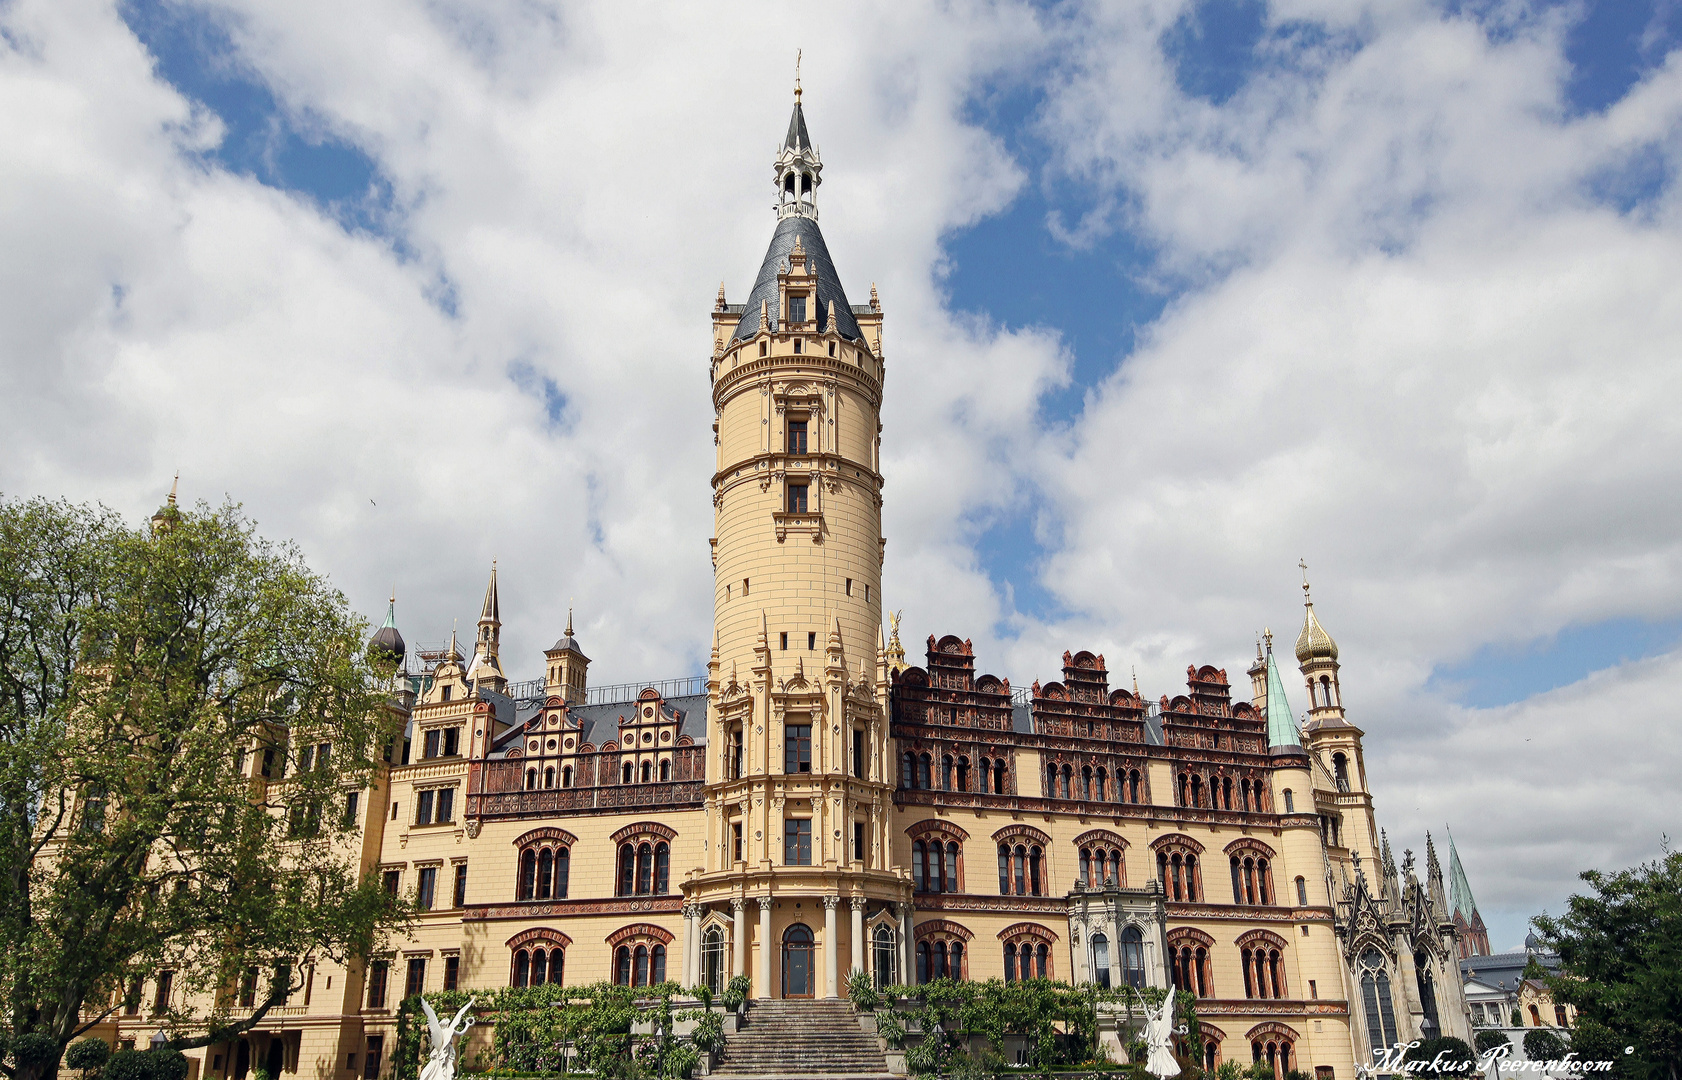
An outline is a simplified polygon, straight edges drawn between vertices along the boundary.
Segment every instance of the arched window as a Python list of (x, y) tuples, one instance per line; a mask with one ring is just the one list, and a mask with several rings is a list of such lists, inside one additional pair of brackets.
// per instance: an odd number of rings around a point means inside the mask
[(1369, 948), (1361, 954), (1358, 964), (1360, 971), (1359, 979), (1370, 1048), (1376, 1056), (1381, 1054), (1399, 1038), (1393, 1007), (1387, 966), (1383, 956), (1375, 949)]
[(669, 845), (662, 841), (655, 844), (655, 861), (653, 891), (655, 895), (664, 895), (668, 890), (669, 868)]
[(635, 847), (627, 842), (619, 847), (619, 866), (617, 895), (632, 895), (635, 891)]
[(728, 973), (728, 965), (724, 936), (721, 930), (715, 927), (703, 933), (702, 944), (702, 983), (708, 987), (716, 994), (723, 994)]
[(511, 985), (517, 987), (524, 987), (529, 985), (530, 967), (530, 955), (526, 950), (522, 949), (516, 952), (514, 959), (514, 966)]
[(553, 766), (545, 767), (544, 774), (544, 789), (553, 789), (555, 780), (555, 770)]
[(1101, 932), (1092, 935), (1091, 940), (1093, 981), (1101, 988), (1107, 989), (1111, 986), (1109, 944), (1107, 936)]
[(542, 985), (547, 979), (547, 951), (541, 948), (532, 951), (531, 985), (535, 986)]
[(632, 984), (632, 953), (630, 948), (626, 946), (619, 946), (615, 952), (615, 972), (614, 981), (616, 985), (624, 985), (628, 986)]
[(1062, 766), (1061, 775), (1061, 794), (1064, 799), (1069, 799), (1073, 797), (1072, 788), (1072, 770), (1070, 766), (1066, 764)]
[(653, 846), (645, 841), (636, 848), (636, 894), (645, 895), (651, 893), (652, 889), (653, 861)]
[(920, 892), (928, 891), (928, 884), (926, 864), (926, 843), (922, 840), (915, 840), (912, 845), (912, 873), (915, 891)]
[(548, 983), (560, 984), (563, 980), (565, 935), (556, 935), (553, 931), (537, 930), (521, 933), (506, 943), (514, 950), (511, 957), (510, 986), (538, 986)]
[(1140, 802), (1140, 775), (1139, 770), (1135, 769), (1129, 771), (1128, 777), (1129, 791), (1128, 801), (1136, 804)]
[(926, 984), (929, 980), (930, 962), (930, 943), (922, 942), (917, 945), (916, 952), (916, 972), (918, 985)]
[(1282, 1080), (1294, 1069), (1292, 1040), (1282, 1034), (1275, 1032), (1257, 1034), (1252, 1031), (1252, 1055), (1255, 1062), (1265, 1062), (1272, 1070), (1276, 1080)]
[(562, 767), (561, 777), (562, 777), (561, 783), (563, 788), (571, 788), (573, 779), (573, 768), (570, 764)]
[(638, 944), (633, 951), (633, 977), (632, 986), (649, 986), (649, 951), (647, 946)]
[(906, 789), (915, 789), (915, 757), (913, 753), (907, 752), (903, 756), (902, 765), (901, 788)]
[(1058, 769), (1056, 764), (1052, 763), (1047, 766), (1046, 794), (1048, 798), (1056, 798), (1058, 795)]
[(1533, 1027), (1540, 1027), (1542, 1024), (1538, 1006), (1533, 1003), (1529, 1005), (1529, 1010)]
[(1099, 767), (1096, 771), (1095, 778), (1096, 782), (1095, 797), (1098, 801), (1106, 801), (1107, 797), (1107, 773), (1104, 767)]
[(1003, 945), (1005, 981), (1010, 982), (1016, 981), (1018, 977), (1017, 963), (1018, 959), (1018, 947), (1013, 943), (1007, 942)]
[(641, 763), (640, 770), (640, 774), (641, 782), (646, 784), (652, 782), (653, 774), (653, 763), (645, 760)]
[(1035, 952), (1035, 977), (1043, 979), (1050, 978), (1049, 947), (1042, 943), (1037, 946)]
[(873, 935), (873, 953), (875, 982), (878, 987), (894, 985), (897, 979), (897, 936), (892, 928), (885, 924), (878, 924)]
[(955, 764), (951, 755), (943, 755), (942, 762), (941, 786), (943, 790), (953, 790)]
[(533, 790), (537, 788), (537, 780), (538, 776), (537, 769), (535, 767), (526, 769), (525, 786), (527, 790)]
[(987, 757), (979, 758), (978, 783), (977, 792), (985, 794), (992, 793), (990, 781), (991, 763)]
[(567, 897), (570, 860), (569, 846), (575, 838), (560, 829), (540, 829), (521, 837), (517, 842), (520, 846), (516, 898), (523, 901), (534, 900), (563, 899)]
[(1093, 799), (1093, 772), (1091, 766), (1083, 766), (1081, 772), (1081, 799), (1089, 801)]
[[(529, 900), (534, 898), (536, 886), (537, 856), (535, 852), (528, 849), (520, 855), (520, 875), (517, 896), (518, 900)], [(524, 983), (519, 983), (515, 985), (524, 985)]]
[(631, 762), (625, 762), (622, 766), (622, 783), (629, 784), (633, 782), (633, 766)]
[(1120, 942), (1121, 977), (1124, 985), (1139, 988), (1145, 986), (1145, 973), (1142, 932), (1135, 926), (1129, 926), (1122, 932)]
[(993, 790), (995, 794), (1007, 794), (1006, 785), (1006, 762), (1001, 759), (996, 759), (993, 764), (994, 780)]
[(924, 789), (932, 789), (931, 766), (931, 754), (923, 753), (917, 757), (917, 787)]
[(1298, 876), (1295, 881), (1297, 896), (1297, 901), (1299, 906), (1308, 906), (1308, 899), (1306, 887), (1306, 881), (1304, 877)]
[(665, 759), (660, 762), (659, 773), (659, 778), (661, 782), (669, 782), (671, 779), (671, 759)]
[(1342, 752), (1333, 754), (1334, 775), (1338, 791), (1346, 793), (1350, 791), (1347, 758)]
[(967, 756), (958, 756), (956, 769), (957, 779), (956, 790), (963, 792), (969, 791), (970, 784), (969, 775), (970, 763)]

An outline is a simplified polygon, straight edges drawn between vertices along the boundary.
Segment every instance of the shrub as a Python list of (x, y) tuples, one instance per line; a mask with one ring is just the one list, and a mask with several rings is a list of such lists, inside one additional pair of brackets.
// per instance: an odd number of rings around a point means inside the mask
[(1264, 1060), (1257, 1060), (1242, 1074), (1249, 1080), (1273, 1080), (1274, 1073), (1273, 1068)]
[(1403, 1062), (1433, 1062), (1440, 1054), (1445, 1055), (1442, 1069), (1431, 1074), (1437, 1076), (1470, 1076), (1477, 1072), (1476, 1056), (1471, 1047), (1462, 1040), (1450, 1036), (1421, 1041), (1420, 1045), (1410, 1048), (1404, 1055)]
[(67, 1048), (63, 1064), (68, 1068), (80, 1070), (86, 1075), (103, 1067), (111, 1056), (111, 1048), (103, 1039), (88, 1037), (73, 1043)]
[(699, 984), (692, 988), (691, 992), (702, 1004), (703, 1009), (710, 1009), (713, 998), (711, 987), (704, 983)]
[(728, 984), (722, 997), (722, 1002), (725, 1008), (732, 1011), (738, 1010), (747, 999), (747, 995), (751, 987), (751, 981), (748, 976), (739, 975), (732, 978)]
[(1291, 1069), (1286, 1075), (1286, 1080), (1312, 1080), (1311, 1074), (1299, 1069)]
[(60, 1046), (53, 1037), (41, 1032), (30, 1032), (16, 1037), (10, 1046), (14, 1062), (19, 1071), (32, 1071), (41, 1075), (52, 1071), (60, 1055)]
[(890, 1049), (899, 1050), (904, 1046), (905, 1030), (896, 1013), (891, 1011), (883, 1014), (878, 1018), (878, 1032)]
[(1523, 1044), (1525, 1055), (1530, 1061), (1551, 1061), (1560, 1059), (1565, 1051), (1565, 1043), (1555, 1034), (1546, 1028), (1533, 1028), (1525, 1034)]
[(869, 973), (862, 969), (856, 969), (849, 974), (847, 982), (847, 993), (849, 999), (858, 1011), (867, 1012), (874, 1010), (880, 1003), (881, 999), (876, 989), (872, 978)]
[(699, 1063), (699, 1054), (693, 1046), (680, 1045), (672, 1048), (666, 1055), (663, 1064), (663, 1075), (672, 1080), (687, 1080)]
[(692, 1036), (694, 1044), (700, 1051), (709, 1052), (722, 1048), (724, 1042), (723, 1025), (723, 1018), (721, 1014), (709, 1011), (701, 1017)]
[(1519, 1027), (1523, 1026), (1522, 1014), (1516, 1006), (1512, 1010), (1510, 1016), (1510, 1026), (1515, 1027)]
[(148, 1051), (125, 1049), (111, 1054), (103, 1070), (104, 1080), (153, 1080), (152, 1064)]
[(1492, 1029), (1478, 1031), (1475, 1041), (1477, 1050), (1481, 1056), (1500, 1046), (1511, 1046), (1511, 1041), (1504, 1031)]

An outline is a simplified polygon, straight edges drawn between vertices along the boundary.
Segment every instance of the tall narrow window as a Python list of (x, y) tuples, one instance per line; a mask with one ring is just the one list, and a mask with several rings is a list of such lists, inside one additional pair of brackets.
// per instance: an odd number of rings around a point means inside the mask
[(453, 904), (454, 908), (461, 908), (465, 906), (466, 900), (467, 878), (467, 863), (458, 863), (455, 868)]
[(855, 729), (852, 733), (852, 776), (863, 779), (865, 774), (864, 767), (865, 758), (864, 749), (864, 738), (865, 734), (862, 729)]
[(1123, 931), (1120, 939), (1122, 978), (1124, 985), (1141, 988), (1145, 985), (1145, 973), (1143, 951), (1143, 937), (1141, 931), (1136, 927), (1131, 926)]
[(1111, 986), (1109, 948), (1107, 936), (1102, 933), (1095, 933), (1091, 939), (1093, 970), (1093, 981), (1101, 988), (1107, 989)]
[(807, 444), (807, 420), (790, 420), (788, 424), (787, 439), (788, 451), (789, 455), (804, 455), (808, 453)]
[(422, 911), (428, 911), (433, 909), (436, 889), (437, 867), (421, 867), (418, 872), (416, 896), (417, 907)]
[(784, 865), (808, 866), (812, 864), (812, 836), (810, 819), (786, 819), (785, 824), (785, 838)]
[(412, 957), (408, 960), (405, 987), (405, 999), (422, 993), (425, 989), (425, 981), (426, 961), (425, 957)]
[(789, 310), (788, 321), (792, 324), (806, 323), (807, 297), (803, 294), (789, 296)]
[(743, 827), (741, 822), (733, 822), (731, 825), (733, 861), (743, 861), (744, 857), (743, 848)]
[(782, 651), (786, 651), (788, 647), (788, 632), (780, 632), (779, 639), (779, 649)]
[(434, 790), (425, 790), (417, 793), (417, 807), (415, 824), (420, 825), (430, 824), (433, 819), (433, 807), (435, 795)]
[(343, 828), (354, 828), (358, 824), (359, 792), (351, 791), (346, 796), (345, 809), (342, 820)]
[(441, 732), (435, 729), (425, 733), (424, 737), (423, 758), (434, 758), (440, 756), (441, 742)]
[(445, 823), (453, 821), (453, 798), (455, 791), (454, 787), (439, 789), (437, 793), (435, 819), (436, 823)]
[(443, 756), (458, 756), (460, 751), (460, 743), (461, 729), (456, 726), (443, 730)]
[(862, 822), (854, 822), (853, 829), (853, 858), (856, 863), (864, 864), (866, 857), (866, 824)]
[(804, 483), (790, 483), (787, 487), (787, 512), (793, 514), (806, 514), (808, 510), (808, 485)]
[(785, 773), (811, 773), (811, 724), (791, 724), (785, 726)]
[(459, 956), (449, 956), (444, 959), (443, 990), (452, 991), (458, 989), (460, 961)]
[(389, 970), (389, 961), (384, 959), (372, 961), (369, 968), (368, 980), (367, 1007), (371, 1009), (382, 1009), (386, 1007), (387, 985)]

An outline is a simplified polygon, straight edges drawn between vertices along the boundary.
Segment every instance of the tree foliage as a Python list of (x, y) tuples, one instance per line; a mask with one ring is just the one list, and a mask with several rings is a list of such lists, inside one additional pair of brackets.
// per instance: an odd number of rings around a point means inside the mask
[[(171, 970), (171, 1050), (221, 1041), (248, 1028), (300, 986), (307, 965), (365, 956), (403, 913), (358, 873), (353, 823), (344, 812), (346, 794), (366, 784), (395, 729), (365, 647), (367, 626), (293, 548), (264, 541), (236, 506), (164, 512), (156, 530), (130, 529), (113, 512), (42, 500), (0, 500), (0, 1000), (14, 1033), (42, 1033), (60, 1053), (73, 1037), (118, 1009), (144, 976)], [(229, 991), (248, 976), (256, 985), (250, 1006)], [(43, 1071), (19, 1064), (5, 1072), (31, 1080)]]
[(1582, 1057), (1603, 1056), (1614, 1061), (1617, 1072), (1634, 1080), (1682, 1080), (1682, 943), (1682, 853), (1666, 850), (1661, 860), (1615, 873), (1589, 871), (1580, 875), (1593, 892), (1570, 897), (1563, 916), (1534, 918), (1533, 925), (1547, 947), (1560, 955), (1561, 971), (1546, 981), (1554, 1000), (1576, 1007), (1578, 1019), (1573, 1035), (1573, 1049)]

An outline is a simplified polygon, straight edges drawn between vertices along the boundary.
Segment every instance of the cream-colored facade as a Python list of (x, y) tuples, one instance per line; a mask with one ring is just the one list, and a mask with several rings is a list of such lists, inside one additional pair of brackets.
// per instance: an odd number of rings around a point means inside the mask
[[(715, 638), (706, 677), (681, 685), (593, 689), (572, 626), (544, 656), (542, 679), (511, 684), (500, 656), (500, 603), (494, 568), (470, 656), (451, 646), (408, 656), (391, 618), (377, 640), (412, 665), (397, 705), (410, 719), (405, 749), (355, 806), (364, 864), (425, 908), (413, 933), (370, 964), (311, 972), (309, 988), (244, 1040), (198, 1053), (196, 1071), (240, 1078), (259, 1066), (335, 1080), (389, 1071), (395, 1008), (407, 992), (553, 981), (712, 982), (745, 973), (759, 997), (838, 996), (855, 968), (892, 983), (946, 975), (977, 980), (1035, 975), (1115, 986), (1175, 984), (1198, 994), (1206, 1063), (1261, 1057), (1320, 1076), (1351, 1080), (1374, 1046), (1436, 1032), (1470, 1038), (1441, 871), (1429, 842), (1423, 884), (1407, 855), (1399, 871), (1376, 824), (1358, 729), (1344, 716), (1336, 647), (1308, 604), (1295, 655), (1312, 708), (1302, 728), (1290, 713), (1271, 643), (1258, 649), (1248, 700), (1232, 701), (1224, 670), (1189, 668), (1186, 692), (1154, 702), (1109, 684), (1103, 656), (1065, 653), (1061, 680), (1020, 689), (976, 670), (968, 641), (930, 637), (923, 666), (907, 665), (897, 631), (883, 633), (880, 414), (887, 374), (880, 303), (850, 304), (817, 226), (818, 159), (798, 101), (776, 165), (777, 231), (747, 303), (713, 305)], [(145, 1045), (160, 998), (154, 981), (115, 1035)]]

